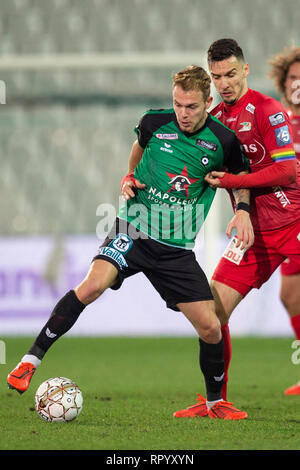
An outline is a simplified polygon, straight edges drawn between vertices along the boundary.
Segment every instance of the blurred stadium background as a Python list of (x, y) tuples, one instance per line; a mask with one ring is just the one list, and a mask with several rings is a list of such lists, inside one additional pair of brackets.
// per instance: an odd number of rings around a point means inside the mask
[[(82, 279), (99, 244), (95, 230), (100, 217), (95, 214), (100, 203), (119, 206), (119, 183), (127, 168), (128, 156), (134, 137), (133, 128), (146, 108), (171, 107), (170, 80), (173, 73), (189, 63), (198, 63), (206, 68), (205, 53), (211, 42), (220, 37), (234, 37), (241, 45), (251, 68), (249, 83), (251, 87), (276, 97), (273, 85), (267, 78), (267, 60), (290, 43), (299, 43), (299, 1), (255, 0), (251, 2), (236, 0), (0, 0), (0, 79), (6, 84), (6, 101), (0, 105), (1, 187), (0, 210), (0, 334), (36, 334), (59, 297)], [(127, 281), (118, 293), (108, 292), (87, 310), (70, 334), (194, 334), (192, 329), (180, 315), (168, 310), (149, 284), (140, 275)], [(279, 301), (279, 276), (278, 272), (259, 292), (252, 292), (232, 316), (232, 334), (291, 335), (287, 316)], [(209, 277), (226, 244), (224, 233), (226, 223), (231, 217), (231, 208), (224, 192), (219, 192), (206, 225), (199, 237), (196, 250), (200, 261)]]

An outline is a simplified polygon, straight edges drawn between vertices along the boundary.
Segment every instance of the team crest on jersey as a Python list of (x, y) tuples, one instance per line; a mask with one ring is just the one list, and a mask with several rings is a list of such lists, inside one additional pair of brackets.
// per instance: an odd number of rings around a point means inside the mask
[(180, 175), (176, 174), (167, 173), (171, 180), (168, 184), (173, 186), (167, 191), (170, 192), (178, 192), (182, 193), (185, 197), (189, 198), (189, 186), (195, 182), (199, 180), (198, 179), (189, 177), (187, 172), (187, 168), (185, 165)]
[(133, 243), (132, 239), (126, 234), (122, 233), (119, 233), (109, 244), (109, 246), (111, 246), (120, 252), (125, 254), (129, 251)]
[(239, 132), (243, 132), (252, 130), (251, 129), (251, 122), (242, 122), (241, 121), (240, 126), (243, 126), (237, 131)]

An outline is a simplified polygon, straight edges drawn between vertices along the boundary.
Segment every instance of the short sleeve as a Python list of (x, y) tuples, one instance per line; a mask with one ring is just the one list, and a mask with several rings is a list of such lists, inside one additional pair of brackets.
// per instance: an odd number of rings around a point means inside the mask
[(149, 140), (151, 139), (152, 133), (148, 126), (149, 120), (148, 116), (147, 114), (142, 117), (137, 125), (134, 129), (135, 133), (137, 134), (138, 140), (139, 145), (143, 148), (145, 148)]
[(250, 166), (247, 158), (244, 152), (243, 147), (234, 133), (231, 133), (231, 138), (227, 140), (226, 144), (224, 147), (224, 166), (228, 172), (234, 174), (238, 174), (244, 171), (249, 171)]

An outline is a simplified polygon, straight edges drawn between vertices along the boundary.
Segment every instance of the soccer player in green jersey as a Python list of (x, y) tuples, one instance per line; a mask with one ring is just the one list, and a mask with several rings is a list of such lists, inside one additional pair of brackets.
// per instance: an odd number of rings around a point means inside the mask
[[(107, 288), (118, 289), (126, 278), (142, 271), (170, 308), (176, 311), (181, 311), (192, 324), (198, 334), (200, 347), (199, 362), (205, 381), (207, 400), (199, 395), (200, 416), (234, 420), (247, 418), (247, 413), (239, 410), (221, 398), (224, 370), (223, 347), (220, 323), (215, 313), (214, 301), (206, 276), (197, 262), (193, 251), (194, 241), (214, 198), (215, 191), (203, 179), (209, 171), (225, 168), (230, 172), (239, 173), (247, 171), (248, 165), (235, 134), (217, 120), (209, 115), (207, 111), (211, 104), (209, 75), (200, 67), (191, 65), (173, 77), (173, 109), (156, 111), (150, 110), (143, 116), (135, 130), (138, 138), (134, 143), (129, 158), (129, 174), (123, 178), (121, 191), (125, 202), (119, 213), (114, 225), (95, 257), (85, 279), (58, 302), (51, 315), (30, 349), (18, 365), (8, 376), (8, 385), (21, 393), (27, 390), (33, 373), (52, 344), (72, 327), (85, 307), (99, 297)], [(236, 227), (243, 246), (248, 247), (253, 243), (253, 233), (248, 212), (243, 209), (243, 202), (248, 202), (248, 191), (240, 190), (238, 197), (240, 205), (232, 221), (232, 227)]]

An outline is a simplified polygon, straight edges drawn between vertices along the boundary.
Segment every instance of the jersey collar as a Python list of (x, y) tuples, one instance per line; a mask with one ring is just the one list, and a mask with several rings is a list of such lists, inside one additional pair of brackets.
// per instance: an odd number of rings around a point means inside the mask
[(179, 125), (177, 121), (175, 112), (174, 111), (175, 119), (175, 123), (176, 127), (180, 130), (181, 133), (187, 137), (191, 137), (196, 135), (204, 129), (208, 124), (211, 120), (209, 113), (208, 112), (207, 118), (202, 127), (195, 131), (191, 133), (187, 132), (181, 130)]
[(231, 114), (230, 115), (239, 113), (243, 107), (244, 107), (246, 102), (250, 100), (251, 90), (252, 89), (248, 89), (246, 93), (235, 103), (232, 105), (230, 105), (223, 103), (225, 113)]

